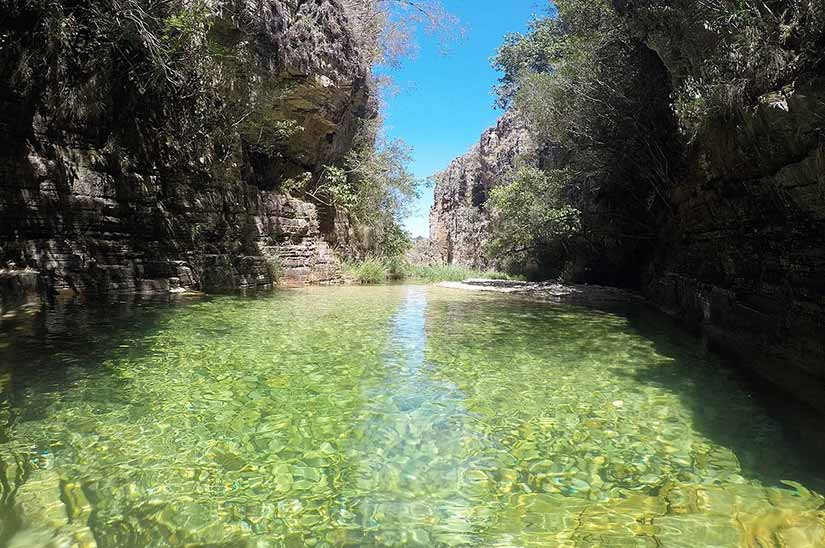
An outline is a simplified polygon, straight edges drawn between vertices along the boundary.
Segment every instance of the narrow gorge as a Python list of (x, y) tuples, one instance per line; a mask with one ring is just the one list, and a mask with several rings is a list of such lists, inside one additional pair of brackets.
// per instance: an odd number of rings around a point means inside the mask
[[(701, 335), (709, 347), (730, 357), (797, 399), (825, 414), (825, 277), (825, 81), (821, 57), (805, 71), (785, 73), (772, 87), (727, 119), (706, 125), (688, 144), (669, 149), (660, 142), (664, 177), (643, 193), (649, 231), (625, 236), (619, 233), (629, 225), (617, 226), (604, 209), (634, 207), (633, 198), (592, 189), (590, 197), (573, 199), (596, 211), (594, 222), (610, 222), (615, 234), (597, 234), (598, 245), (571, 244), (573, 250), (560, 256), (539, 247), (527, 259), (527, 271), (540, 279), (559, 276), (567, 282), (618, 285), (633, 289)], [(524, 164), (549, 168), (564, 166), (566, 152), (533, 124), (513, 105), (467, 154), (436, 176), (435, 201), (430, 214), (430, 244), (436, 257), (448, 263), (474, 267), (512, 267), (514, 257), (500, 254), (490, 243), (501, 229), (489, 197), (493, 188), (509, 186)], [(675, 90), (711, 57), (703, 48), (720, 41), (708, 28), (703, 35), (683, 20), (677, 23), (686, 34), (669, 35), (642, 18), (655, 2), (616, 3), (631, 20), (632, 29), (646, 34), (640, 43), (654, 58), (653, 66), (663, 75), (642, 74)], [(643, 88), (639, 98), (641, 108), (657, 108), (646, 101), (655, 95)], [(615, 158), (617, 172), (631, 159)], [(638, 192), (628, 181), (626, 193)], [(621, 177), (642, 177), (625, 171)], [(516, 269), (524, 269), (524, 261), (515, 263)]]
[(12, 548), (330, 548), (343, 547), (454, 548), (825, 548), (825, 32), (825, 0), (472, 0), (0, 0), (0, 545)]

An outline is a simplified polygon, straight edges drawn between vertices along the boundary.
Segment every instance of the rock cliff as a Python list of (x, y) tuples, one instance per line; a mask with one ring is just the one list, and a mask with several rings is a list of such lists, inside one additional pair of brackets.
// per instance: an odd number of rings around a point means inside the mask
[(484, 132), (479, 142), (465, 155), (453, 161), (447, 169), (435, 176), (434, 202), (430, 214), (430, 240), (434, 257), (437, 262), (475, 268), (486, 268), (494, 265), (495, 259), (488, 255), (485, 248), (489, 240), (490, 213), (486, 206), (491, 189), (497, 185), (504, 183), (515, 167), (517, 160), (535, 161), (536, 148), (524, 124), (513, 111), (508, 111), (493, 127)]
[[(241, 0), (227, 4), (211, 31), (223, 48), (228, 43), (249, 57), (241, 60), (246, 77), (226, 79), (225, 89), (199, 109), (219, 109), (240, 88), (270, 111), (260, 129), (247, 125), (247, 114), (208, 132), (193, 127), (192, 134), (169, 135), (157, 129), (177, 106), (175, 97), (152, 97), (146, 86), (121, 68), (137, 61), (119, 56), (120, 47), (89, 38), (89, 27), (77, 23), (94, 10), (61, 13), (66, 33), (81, 29), (62, 45), (34, 32), (51, 20), (51, 11), (37, 11), (35, 3), (11, 8), (0, 25), (0, 262), (5, 308), (32, 292), (66, 290), (99, 294), (130, 291), (216, 290), (270, 285), (278, 277), (295, 282), (322, 282), (338, 279), (340, 266), (325, 237), (334, 232), (335, 211), (285, 195), (282, 189), (289, 179), (318, 177), (324, 164), (333, 163), (349, 151), (361, 123), (374, 116), (369, 64), (358, 51), (351, 25), (337, 0), (312, 0), (297, 2)], [(278, 124), (293, 131), (268, 147), (260, 146), (261, 136)], [(138, 8), (127, 2), (126, 7), (109, 15), (127, 23)], [(47, 51), (39, 66), (31, 63), (32, 56)], [(266, 103), (259, 98), (265, 93), (273, 96)], [(100, 10), (113, 9), (98, 1)], [(172, 154), (185, 148), (190, 154)], [(227, 73), (231, 66), (217, 65)]]
[[(638, 262), (640, 289), (653, 302), (668, 311), (704, 337), (709, 346), (729, 356), (807, 404), (825, 412), (825, 296), (825, 139), (821, 132), (825, 118), (825, 87), (821, 79), (811, 79), (789, 91), (764, 95), (759, 105), (735, 124), (710, 130), (701, 141), (691, 147), (685, 172), (676, 177), (668, 195), (671, 212), (661, 223), (651, 257)], [(441, 261), (470, 266), (487, 266), (496, 261), (484, 254), (484, 244), (489, 238), (489, 213), (483, 205), (490, 188), (506, 180), (514, 158), (532, 145), (523, 128), (508, 115), (484, 134), (480, 144), (438, 176), (431, 218), (431, 238)]]
[(689, 174), (677, 180), (669, 196), (673, 212), (662, 227), (656, 251), (644, 274), (643, 291), (653, 300), (701, 332), (711, 346), (732, 356), (824, 413), (825, 373), (825, 277), (825, 142), (820, 132), (825, 115), (824, 82), (815, 80), (798, 86), (792, 94), (773, 94), (763, 97), (761, 105), (734, 126), (713, 130), (691, 153)]

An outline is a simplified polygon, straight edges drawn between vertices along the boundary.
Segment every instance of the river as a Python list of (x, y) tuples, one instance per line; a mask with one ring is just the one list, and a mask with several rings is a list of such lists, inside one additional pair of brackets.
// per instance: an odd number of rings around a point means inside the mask
[(289, 289), (258, 297), (218, 296), (174, 302), (64, 303), (0, 323), (0, 541), (10, 546), (142, 547), (147, 546), (314, 546), (681, 547), (822, 546), (825, 541), (823, 470), (756, 390), (661, 315), (638, 306), (611, 310), (533, 303), (507, 296), (467, 293), (427, 285)]

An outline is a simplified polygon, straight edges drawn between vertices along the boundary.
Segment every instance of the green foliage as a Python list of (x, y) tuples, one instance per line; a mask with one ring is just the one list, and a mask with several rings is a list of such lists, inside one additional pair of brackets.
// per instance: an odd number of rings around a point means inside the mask
[(503, 108), (510, 106), (518, 90), (521, 79), (529, 74), (551, 72), (560, 61), (562, 55), (568, 48), (568, 36), (560, 29), (560, 21), (553, 16), (545, 16), (530, 21), (528, 34), (512, 33), (505, 35), (504, 42), (492, 60), (493, 67), (504, 73), (495, 89), (498, 98), (497, 105)]
[(518, 279), (518, 278), (505, 273), (494, 271), (482, 271), (451, 265), (409, 265), (407, 271), (407, 278), (422, 281), (429, 283), (436, 283), (450, 281), (460, 282), (470, 279), (486, 279), (509, 280)]
[(357, 188), (348, 178), (344, 169), (333, 166), (325, 166), (325, 170), (322, 176), (322, 189), (325, 184), (326, 190), (329, 196), (331, 204), (337, 206), (350, 210), (358, 204)]
[(637, 0), (620, 3), (626, 24), (635, 32), (647, 36), (651, 45), (670, 44), (664, 53), (668, 56), (676, 81), (674, 108), (688, 139), (696, 139), (704, 129), (726, 123), (757, 103), (760, 95), (783, 88), (805, 72), (823, 71), (822, 51), (825, 46), (825, 3), (820, 0), (715, 0), (697, 3), (691, 1)]
[(14, 92), (34, 99), (57, 127), (90, 127), (109, 147), (140, 155), (154, 165), (200, 169), (208, 162), (212, 146), (227, 124), (227, 108), (219, 108), (222, 82), (219, 67), (209, 55), (208, 36), (217, 13), (201, 1), (142, 2), (137, 0), (96, 0), (88, 2), (26, 1), (0, 0), (0, 11), (4, 13), (0, 26), (0, 35), (9, 46), (4, 48), (0, 76)]
[(664, 194), (670, 183), (674, 122), (667, 71), (659, 58), (630, 30), (609, 1), (559, 0), (554, 16), (535, 19), (527, 36), (510, 36), (493, 62), (504, 74), (498, 89), (500, 103), (513, 105), (543, 150), (551, 151), (549, 161), (542, 162), (543, 170), (522, 167), (508, 183), (493, 191), (492, 203), (495, 235), (491, 245), (497, 257), (521, 263), (532, 257), (561, 266), (584, 254), (595, 259), (611, 255), (611, 249), (642, 246), (653, 230), (651, 220), (667, 207)]
[(564, 170), (543, 171), (534, 167), (522, 167), (514, 176), (512, 181), (508, 184), (494, 188), (491, 195), (490, 204), (495, 212), (494, 229), (494, 237), (492, 241), (492, 252), (495, 256), (512, 258), (561, 244), (565, 245), (573, 239), (581, 228), (581, 213), (566, 202), (563, 192), (573, 175)]
[(545, 170), (520, 170), (511, 182), (494, 191), (492, 201), (495, 235), (492, 246), (501, 259), (524, 253), (527, 259), (608, 272), (637, 273), (639, 258), (651, 252), (650, 243), (671, 212), (669, 198), (672, 183), (687, 162), (689, 148), (720, 127), (732, 128), (769, 93), (772, 97), (793, 95), (796, 78), (812, 79), (825, 73), (825, 3), (820, 0), (595, 0), (557, 0), (554, 12), (534, 20), (527, 35), (509, 34), (493, 62), (504, 74), (497, 89), (500, 104), (516, 109), (544, 150), (554, 150), (551, 160), (540, 163)]
[(345, 270), (350, 277), (361, 284), (377, 284), (389, 281), (406, 281), (432, 283), (452, 281), (458, 282), (470, 279), (488, 279), (511, 280), (520, 278), (505, 273), (494, 271), (482, 271), (451, 265), (412, 265), (401, 257), (396, 257), (385, 259), (370, 258), (359, 263), (345, 265)]
[(388, 279), (396, 281), (404, 280), (408, 278), (410, 273), (410, 266), (403, 256), (399, 255), (393, 255), (383, 261), (387, 274)]
[(179, 7), (178, 11), (166, 18), (163, 39), (164, 45), (168, 51), (178, 51), (185, 55), (190, 50), (196, 48), (204, 41), (214, 21), (214, 15), (209, 10), (205, 2), (201, 1)]
[(299, 195), (305, 193), (312, 180), (312, 174), (309, 172), (305, 172), (295, 177), (289, 178), (282, 182), (281, 186), (281, 190), (291, 195)]
[(360, 229), (360, 236), (357, 242), (357, 255), (389, 258), (402, 255), (412, 247), (411, 238), (401, 225), (401, 221), (406, 215), (412, 202), (418, 195), (420, 183), (410, 172), (408, 166), (411, 159), (410, 148), (401, 141), (388, 141), (380, 135), (378, 122), (372, 122), (363, 128), (354, 148), (345, 158), (341, 166), (326, 166), (320, 180), (315, 187), (307, 190), (307, 195), (324, 204), (345, 212)]
[(347, 274), (361, 284), (377, 284), (384, 283), (387, 279), (389, 274), (387, 268), (383, 262), (379, 259), (369, 258), (357, 264), (351, 264), (345, 265), (345, 270)]
[(357, 206), (350, 211), (362, 222), (372, 226), (387, 225), (389, 220), (397, 220), (404, 217), (412, 200), (418, 196), (419, 183), (408, 169), (411, 158), (411, 149), (401, 140), (390, 141), (378, 134), (378, 128), (365, 128), (366, 135), (362, 137), (362, 143), (345, 159), (348, 172), (354, 179), (358, 194)]
[[(296, 120), (282, 119), (284, 113), (277, 99), (262, 100), (258, 99), (247, 104), (248, 114), (238, 126), (239, 132), (247, 146), (253, 151), (267, 155), (274, 155), (287, 146), (292, 138), (305, 130)], [(280, 95), (280, 91), (270, 90), (270, 94)]]
[(382, 233), (382, 238), (378, 244), (378, 248), (386, 258), (393, 259), (401, 257), (412, 248), (412, 239), (409, 233), (402, 226), (395, 222), (386, 226)]

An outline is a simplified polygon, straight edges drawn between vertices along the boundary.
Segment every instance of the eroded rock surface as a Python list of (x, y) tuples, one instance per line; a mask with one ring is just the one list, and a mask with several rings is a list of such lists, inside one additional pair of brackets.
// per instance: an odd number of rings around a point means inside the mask
[[(0, 270), (33, 272), (46, 291), (72, 290), (88, 294), (214, 290), (268, 286), (279, 276), (291, 282), (322, 282), (338, 279), (340, 266), (326, 239), (334, 230), (334, 211), (286, 196), (279, 189), (290, 177), (317, 177), (323, 165), (334, 163), (350, 150), (358, 127), (375, 113), (368, 79), (370, 68), (354, 41), (353, 30), (338, 1), (316, 0), (297, 3), (268, 0), (260, 5), (239, 1), (239, 7), (262, 11), (256, 15), (260, 28), (250, 37), (257, 71), (277, 84), (279, 97), (272, 119), (291, 121), (299, 130), (275, 150), (262, 151), (239, 138), (221, 160), (207, 143), (196, 165), (167, 165), (154, 154), (159, 136), (138, 127), (124, 129), (118, 113), (124, 91), (108, 80), (106, 50), (101, 50), (101, 70), (86, 76), (74, 74), (66, 97), (93, 95), (103, 102), (95, 109), (62, 110), (44, 98), (52, 91), (21, 85), (15, 76), (26, 67), (27, 43), (5, 53), (0, 66)], [(22, 300), (19, 278), (4, 274), (0, 283), (3, 307)], [(24, 34), (26, 21), (8, 20), (0, 24), (0, 31)]]
[(738, 125), (715, 131), (693, 153), (690, 175), (676, 181), (670, 195), (673, 213), (663, 228), (654, 255), (644, 276), (644, 292), (655, 302), (702, 333), (712, 347), (733, 357), (797, 398), (825, 413), (825, 268), (825, 148), (818, 125), (825, 114), (821, 81), (798, 84), (795, 93), (783, 98), (783, 108), (777, 108), (774, 96), (764, 97), (761, 106), (743, 118)]
[(430, 238), (434, 259), (439, 262), (474, 268), (486, 268), (493, 265), (495, 259), (488, 256), (485, 247), (490, 237), (489, 227), (490, 217), (486, 205), (491, 189), (505, 182), (514, 169), (518, 158), (528, 159), (535, 151), (535, 147), (522, 120), (513, 112), (508, 112), (498, 122), (496, 126), (485, 131), (480, 140), (467, 154), (453, 161), (448, 168), (435, 176), (434, 204), (430, 213)]

